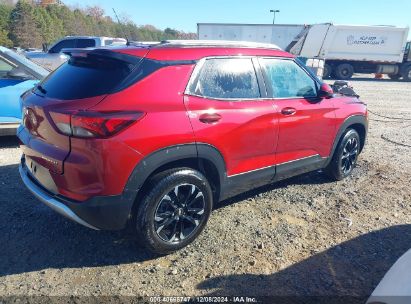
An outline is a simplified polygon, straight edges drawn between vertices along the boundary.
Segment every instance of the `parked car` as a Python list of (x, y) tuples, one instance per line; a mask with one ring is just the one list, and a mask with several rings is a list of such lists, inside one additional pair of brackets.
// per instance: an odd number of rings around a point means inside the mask
[(17, 128), (21, 121), (20, 95), (31, 88), (41, 80), (48, 75), (48, 71), (36, 65), (27, 59), (4, 47), (0, 47), (0, 100), (1, 104), (0, 111), (0, 136), (11, 135), (15, 135)]
[(49, 48), (45, 44), (43, 52), (26, 52), (26, 57), (38, 64), (51, 71), (55, 70), (55, 69), (68, 60), (69, 56), (68, 56), (61, 51), (66, 48), (82, 48), (110, 46), (119, 45), (123, 45), (127, 43), (127, 40), (122, 38), (101, 37), (79, 36), (68, 36), (56, 42), (56, 43)]
[(183, 42), (169, 41), (147, 47), (126, 46), (122, 48), (68, 51), (71, 58), (32, 91), (22, 97), (24, 118), (18, 134), (23, 154), (20, 170), (21, 177), (28, 189), (38, 198), (56, 211), (85, 226), (96, 229), (115, 230), (131, 227), (144, 245), (151, 251), (164, 254), (181, 248), (192, 242), (204, 228), (214, 205), (227, 198), (250, 189), (310, 171), (322, 169), (335, 180), (341, 180), (350, 175), (364, 146), (368, 123), (366, 105), (356, 97), (335, 95), (329, 85), (323, 83), (291, 55), (269, 44), (187, 41)]

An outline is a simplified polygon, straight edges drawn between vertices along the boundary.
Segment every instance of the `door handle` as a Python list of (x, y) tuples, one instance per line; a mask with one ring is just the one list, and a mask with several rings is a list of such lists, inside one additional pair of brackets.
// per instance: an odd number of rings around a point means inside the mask
[(285, 115), (293, 115), (298, 111), (294, 108), (288, 107), (287, 108), (283, 108), (281, 111), (282, 114)]
[(219, 114), (215, 113), (209, 114), (211, 113), (205, 113), (207, 114), (202, 114), (199, 118), (200, 121), (204, 123), (210, 124), (218, 122), (222, 117)]

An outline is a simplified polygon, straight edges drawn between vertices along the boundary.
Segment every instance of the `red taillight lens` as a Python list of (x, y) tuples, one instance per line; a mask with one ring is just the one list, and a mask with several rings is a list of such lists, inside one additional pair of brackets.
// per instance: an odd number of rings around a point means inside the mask
[(125, 129), (135, 122), (141, 119), (144, 115), (144, 113), (138, 112), (97, 112), (79, 111), (81, 112), (66, 113), (50, 112), (50, 115), (57, 129), (63, 134), (75, 137), (86, 138), (106, 138), (114, 135)]

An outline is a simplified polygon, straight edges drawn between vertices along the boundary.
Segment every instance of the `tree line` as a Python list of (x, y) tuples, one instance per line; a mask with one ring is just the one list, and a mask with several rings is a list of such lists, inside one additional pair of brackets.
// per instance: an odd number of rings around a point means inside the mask
[(196, 39), (196, 33), (187, 33), (169, 28), (161, 30), (151, 25), (147, 25), (137, 26), (129, 17), (122, 15), (120, 17), (121, 25), (110, 17), (106, 15), (104, 10), (98, 6), (90, 6), (82, 8), (77, 7), (73, 8), (63, 5), (52, 4), (44, 7), (25, 0), (20, 0), (15, 4), (9, 0), (0, 0), (0, 45), (8, 47), (35, 48), (41, 48), (42, 44), (50, 44), (65, 36), (75, 36), (79, 35), (96, 36), (122, 37), (126, 36), (133, 41), (159, 41), (169, 39)]

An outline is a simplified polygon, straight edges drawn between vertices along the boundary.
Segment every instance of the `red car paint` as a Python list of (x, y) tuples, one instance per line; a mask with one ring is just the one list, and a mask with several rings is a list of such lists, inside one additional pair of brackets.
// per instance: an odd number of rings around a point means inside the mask
[[(116, 93), (75, 100), (56, 100), (39, 96), (33, 92), (24, 95), (22, 102), (26, 112), (25, 123), (19, 130), (19, 137), (22, 143), (21, 148), (24, 155), (49, 171), (50, 176), (56, 186), (54, 193), (79, 202), (95, 197), (121, 195), (135, 167), (155, 151), (169, 147), (191, 143), (204, 143), (215, 147), (223, 157), (228, 177), (316, 155), (326, 158), (330, 156), (338, 130), (347, 118), (354, 115), (366, 116), (366, 107), (355, 98), (341, 96), (313, 102), (303, 98), (293, 99), (274, 99), (270, 98), (240, 101), (224, 101), (185, 94), (186, 88), (198, 60), (206, 57), (221, 56), (243, 56), (293, 58), (290, 54), (277, 50), (235, 47), (177, 47), (144, 49), (136, 47), (115, 48), (112, 52), (160, 61), (174, 62), (158, 69), (139, 81)], [(50, 112), (67, 113), (74, 110), (95, 113), (144, 113), (142, 117), (113, 136), (106, 138), (79, 138), (62, 134), (56, 127)], [(29, 111), (35, 123), (30, 124)]]

